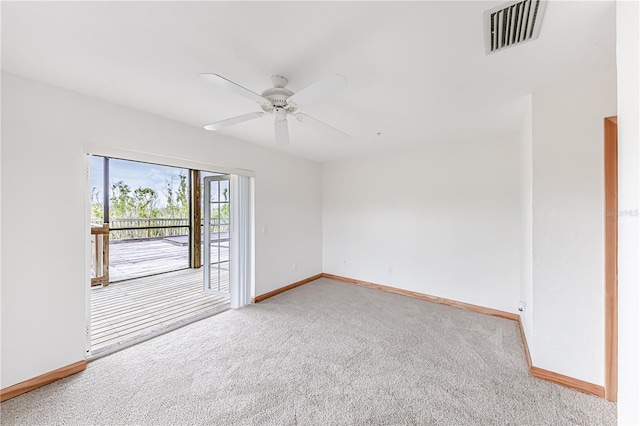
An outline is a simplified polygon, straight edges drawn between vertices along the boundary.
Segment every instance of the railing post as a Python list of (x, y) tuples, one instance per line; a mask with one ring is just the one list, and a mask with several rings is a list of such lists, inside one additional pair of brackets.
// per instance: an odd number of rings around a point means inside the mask
[(91, 277), (91, 286), (103, 284), (101, 285), (106, 286), (109, 284), (109, 224), (105, 223), (100, 227), (91, 226), (91, 234), (93, 237), (92, 245), (93, 243), (92, 254), (96, 255), (92, 257), (93, 268), (95, 277)]

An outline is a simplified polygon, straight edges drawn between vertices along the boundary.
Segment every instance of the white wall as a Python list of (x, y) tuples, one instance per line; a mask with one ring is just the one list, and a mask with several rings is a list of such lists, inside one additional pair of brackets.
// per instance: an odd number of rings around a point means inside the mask
[(528, 94), (524, 100), (524, 114), (520, 137), (520, 257), (520, 299), (524, 305), (524, 310), (520, 313), (521, 321), (529, 348), (533, 342), (533, 314), (534, 310), (533, 297), (533, 181), (533, 138), (532, 95)]
[(421, 149), (323, 165), (323, 251), (325, 272), (516, 313), (519, 294), (518, 279), (519, 233), (518, 134), (487, 140), (473, 140), (461, 142), (444, 141), (429, 143)]
[(619, 364), (618, 421), (621, 425), (640, 425), (640, 334), (640, 316), (638, 311), (640, 304), (640, 218), (637, 213), (640, 209), (640, 88), (639, 80), (640, 72), (639, 58), (640, 54), (640, 4), (636, 1), (623, 1), (617, 3), (617, 48), (618, 82), (618, 105), (619, 209), (625, 212), (636, 212), (619, 217), (619, 255), (618, 268), (619, 290), (619, 355), (618, 360)]
[[(255, 191), (256, 245), (255, 250), (256, 294), (261, 294), (321, 272), (322, 219), (321, 214), (321, 170), (319, 164), (81, 95), (4, 73), (2, 77), (2, 340), (2, 388), (83, 359), (85, 352), (85, 297), (88, 286), (84, 261), (88, 231), (85, 227), (85, 167), (84, 144), (151, 153), (174, 158), (255, 171)], [(263, 225), (267, 226), (267, 234), (259, 233)], [(291, 267), (295, 260), (297, 269)]]
[(533, 336), (529, 339), (532, 361), (535, 366), (600, 385), (604, 383), (604, 209), (603, 118), (616, 115), (616, 81), (615, 70), (603, 70), (595, 74), (578, 76), (560, 86), (533, 94)]
[(600, 385), (604, 384), (604, 301), (603, 238), (604, 226), (603, 119), (616, 114), (616, 78), (614, 69), (603, 69), (530, 96), (521, 133), (491, 140), (428, 144), (421, 149), (323, 165), (323, 260), (325, 272), (513, 312), (519, 299), (528, 303), (523, 322), (534, 366), (546, 369)]

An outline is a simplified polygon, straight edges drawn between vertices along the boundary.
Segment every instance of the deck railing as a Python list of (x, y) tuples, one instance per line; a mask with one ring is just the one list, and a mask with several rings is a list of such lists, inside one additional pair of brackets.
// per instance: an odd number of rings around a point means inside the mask
[(126, 218), (122, 219), (110, 219), (110, 235), (112, 240), (145, 239), (186, 235), (188, 234), (189, 222), (189, 218)]
[[(188, 235), (189, 223), (189, 218), (124, 218), (122, 219), (111, 219), (109, 232), (111, 241), (115, 241), (135, 239), (144, 239), (159, 238)], [(211, 233), (225, 232), (229, 232), (229, 218), (211, 218)], [(92, 223), (101, 222), (101, 219), (92, 219)]]
[(91, 262), (91, 286), (100, 285), (101, 284), (105, 286), (109, 284), (109, 224), (103, 224), (100, 226), (96, 226), (92, 225), (91, 230), (91, 245), (92, 249)]

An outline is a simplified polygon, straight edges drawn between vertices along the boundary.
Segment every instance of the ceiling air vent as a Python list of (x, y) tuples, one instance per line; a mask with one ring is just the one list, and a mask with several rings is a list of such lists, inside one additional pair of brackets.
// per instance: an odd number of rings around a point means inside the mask
[(485, 50), (487, 55), (537, 38), (539, 34), (542, 19), (546, 5), (546, 0), (523, 0), (519, 1), (512, 1), (484, 12), (485, 36)]

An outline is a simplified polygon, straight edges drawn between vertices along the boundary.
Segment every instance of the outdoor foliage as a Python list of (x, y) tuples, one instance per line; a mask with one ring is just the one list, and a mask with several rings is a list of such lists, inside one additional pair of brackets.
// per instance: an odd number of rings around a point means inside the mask
[(103, 208), (100, 191), (93, 187), (91, 193), (91, 217), (98, 219), (103, 219), (104, 215)]
[[(189, 194), (186, 174), (180, 174), (167, 179), (163, 191), (166, 201), (166, 205), (159, 205), (158, 201), (159, 197), (157, 191), (151, 188), (145, 187), (132, 188), (121, 180), (115, 182), (111, 185), (110, 198), (110, 218), (115, 219), (140, 218), (188, 218), (189, 212)], [(91, 194), (91, 209), (92, 219), (103, 219), (103, 196), (98, 188), (93, 187)], [(212, 217), (229, 218), (229, 204), (224, 204), (219, 211), (212, 209)], [(228, 188), (223, 188), (222, 195), (225, 202), (229, 200)]]
[(129, 185), (123, 183), (123, 181), (118, 181), (111, 185), (110, 210), (110, 216), (117, 218), (150, 218), (159, 217), (161, 212), (156, 206), (158, 195), (155, 190), (148, 188), (143, 188), (139, 187), (134, 190), (131, 189)]
[(172, 175), (171, 179), (166, 181), (165, 193), (167, 200), (167, 205), (164, 211), (169, 215), (166, 217), (188, 217), (189, 209), (189, 198), (186, 175), (180, 173), (178, 176), (179, 180), (177, 189), (174, 188), (174, 178)]
[[(186, 227), (189, 216), (189, 192), (187, 176), (182, 172), (166, 179), (164, 187), (160, 189), (160, 195), (156, 189), (145, 187), (133, 188), (122, 180), (114, 181), (110, 186), (109, 207), (110, 223), (113, 229), (110, 235), (110, 240), (117, 240), (137, 238), (151, 238), (184, 235), (188, 232)], [(228, 232), (229, 207), (228, 203), (219, 204), (212, 198), (212, 207), (211, 211), (213, 232)], [(93, 187), (91, 193), (91, 211), (93, 222), (101, 223), (104, 219), (103, 202), (103, 195), (98, 188)], [(223, 188), (220, 198), (225, 202), (229, 200), (228, 188)], [(119, 228), (136, 228), (140, 229), (116, 229)]]
[[(167, 180), (163, 191), (166, 198), (166, 205), (158, 205), (158, 192), (151, 188), (140, 187), (133, 189), (121, 180), (115, 182), (111, 185), (109, 209), (110, 217), (114, 219), (135, 218), (188, 218), (189, 206), (189, 196), (186, 175), (181, 173), (177, 177), (173, 176)], [(103, 218), (103, 208), (102, 197), (99, 190), (93, 187), (91, 197), (91, 212), (93, 218)]]
[[(228, 218), (229, 216), (229, 204), (223, 204), (219, 211), (216, 209), (212, 209), (211, 214), (213, 218)], [(222, 194), (225, 202), (229, 200), (228, 195), (228, 188), (224, 188)]]

